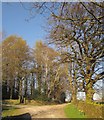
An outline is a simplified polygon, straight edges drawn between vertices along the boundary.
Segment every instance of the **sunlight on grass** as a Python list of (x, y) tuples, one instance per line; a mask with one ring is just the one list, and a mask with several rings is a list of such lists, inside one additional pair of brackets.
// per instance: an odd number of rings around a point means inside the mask
[(22, 113), (24, 112), (20, 110), (22, 109), (17, 108), (16, 104), (17, 105), (18, 104), (18, 100), (5, 100), (7, 101), (3, 101), (2, 108), (2, 117), (10, 116), (19, 115)]
[(68, 104), (65, 108), (64, 110), (67, 117), (70, 118), (87, 118), (84, 114), (84, 112), (79, 110), (72, 104)]
[(103, 104), (96, 104), (96, 102), (90, 102), (86, 101), (88, 102), (81, 101), (80, 100), (77, 104), (78, 109), (83, 110), (87, 116), (87, 118), (103, 118), (103, 111), (102, 110), (104, 106)]
[(15, 100), (3, 100), (2, 103), (4, 104), (17, 105), (19, 104), (19, 99)]
[(20, 109), (11, 109), (9, 110), (4, 110), (2, 113), (2, 117), (11, 116), (18, 115), (22, 114), (21, 113)]

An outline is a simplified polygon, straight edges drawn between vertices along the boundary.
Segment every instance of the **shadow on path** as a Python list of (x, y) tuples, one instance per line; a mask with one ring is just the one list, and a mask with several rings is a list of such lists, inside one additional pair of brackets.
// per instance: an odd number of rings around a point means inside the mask
[(28, 113), (24, 113), (26, 114), (23, 114), (15, 116), (10, 116), (4, 117), (0, 120), (32, 120), (31, 115)]

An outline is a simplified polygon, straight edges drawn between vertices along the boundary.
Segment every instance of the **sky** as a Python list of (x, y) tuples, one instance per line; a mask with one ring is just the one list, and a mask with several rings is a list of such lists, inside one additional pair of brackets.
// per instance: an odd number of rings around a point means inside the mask
[(0, 1), (0, 33), (2, 30), (2, 3)]
[[(34, 47), (36, 41), (39, 40), (43, 40), (44, 42), (46, 35), (45, 28), (42, 26), (45, 26), (46, 22), (46, 20), (43, 16), (38, 14), (37, 16), (36, 14), (36, 17), (28, 21), (25, 20), (30, 18), (30, 12), (28, 10), (24, 9), (22, 5), (19, 2), (15, 3), (17, 2), (12, 3), (8, 3), (4, 2), (6, 3), (2, 3), (2, 30), (5, 34), (7, 38), (8, 36), (13, 35), (17, 35), (21, 37), (25, 40), (27, 41), (27, 43), (30, 47)], [(22, 3), (26, 6), (27, 6), (31, 3)]]

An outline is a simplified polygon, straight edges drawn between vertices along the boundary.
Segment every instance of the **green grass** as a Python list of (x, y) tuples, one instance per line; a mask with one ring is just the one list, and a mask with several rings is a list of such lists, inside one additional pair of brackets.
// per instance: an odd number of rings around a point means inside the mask
[[(18, 105), (19, 104), (19, 100), (3, 100), (2, 103), (2, 117), (11, 116), (17, 115), (21, 114), (21, 113), (20, 109), (19, 109), (13, 105)], [(9, 106), (8, 107), (8, 105), (9, 105)]]
[(64, 110), (67, 117), (68, 118), (87, 118), (84, 114), (84, 112), (77, 109), (74, 105), (70, 103), (70, 104), (67, 105)]
[(14, 105), (18, 105), (19, 104), (19, 100), (17, 99), (18, 100), (14, 100), (10, 99), (12, 100), (4, 100), (3, 99), (2, 104), (7, 104)]
[[(19, 100), (3, 100), (2, 103), (3, 103), (2, 106), (2, 117), (12, 116), (19, 115), (24, 113), (24, 111), (21, 111), (21, 108), (17, 108), (19, 107), (15, 105), (21, 105), (19, 102)], [(21, 104), (24, 105), (25, 107), (25, 104)]]
[(3, 117), (9, 116), (20, 115), (21, 113), (20, 109), (10, 106), (8, 107), (4, 106), (6, 107), (3, 107), (2, 116)]

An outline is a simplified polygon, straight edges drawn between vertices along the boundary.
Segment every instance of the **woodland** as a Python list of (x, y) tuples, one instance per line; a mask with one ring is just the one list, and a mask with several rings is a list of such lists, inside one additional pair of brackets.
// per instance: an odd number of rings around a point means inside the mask
[[(30, 4), (29, 10), (32, 14), (31, 15), (32, 19), (37, 14), (46, 15), (48, 24), (47, 27), (48, 29), (47, 34), (48, 32), (47, 38), (45, 42), (41, 41), (37, 41), (34, 48), (30, 48), (26, 41), (22, 38), (16, 35), (12, 35), (6, 38), (2, 42), (2, 100), (9, 99), (19, 99), (21, 103), (25, 103), (25, 100), (33, 100), (37, 99), (44, 100), (49, 102), (54, 101), (61, 103), (65, 102), (65, 91), (69, 90), (72, 96), (72, 101), (78, 101), (76, 96), (78, 92), (86, 92), (86, 101), (92, 101), (93, 95), (96, 92), (102, 91), (102, 87), (98, 89), (94, 88), (94, 84), (98, 81), (104, 79), (103, 63), (104, 57), (104, 15), (103, 17), (104, 10), (104, 6), (103, 2), (98, 2), (100, 3), (94, 2), (87, 3), (81, 2), (75, 2), (71, 3), (65, 2), (35, 2)], [(24, 8), (25, 8), (22, 2)]]

